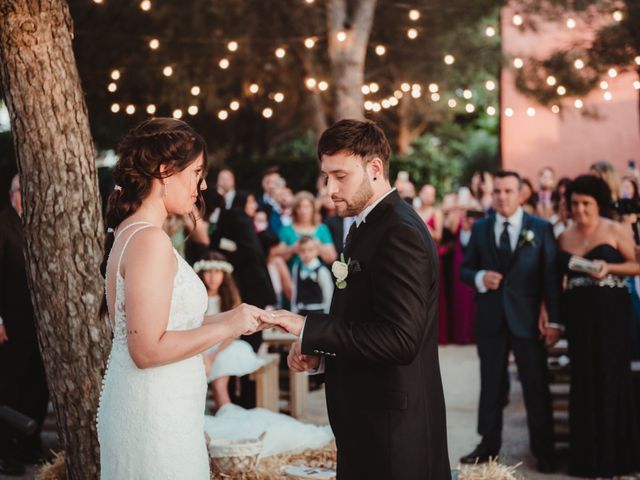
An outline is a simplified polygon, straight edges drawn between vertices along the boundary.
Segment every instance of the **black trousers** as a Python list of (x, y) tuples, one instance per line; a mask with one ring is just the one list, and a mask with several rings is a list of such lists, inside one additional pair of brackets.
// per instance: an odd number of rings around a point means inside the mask
[(39, 350), (36, 345), (26, 344), (10, 337), (9, 341), (0, 346), (0, 405), (5, 405), (35, 420), (38, 426), (36, 432), (28, 437), (21, 436), (4, 425), (0, 425), (0, 458), (10, 457), (13, 453), (18, 452), (30, 453), (39, 451), (41, 447), (40, 434), (47, 412), (49, 397), (44, 368)]
[(481, 389), (478, 422), (478, 432), (483, 438), (482, 442), (489, 448), (498, 452), (501, 446), (503, 419), (503, 409), (505, 405), (505, 387), (508, 383), (508, 362), (509, 352), (513, 351), (522, 385), (526, 410), (531, 451), (538, 457), (548, 457), (554, 453), (553, 422), (547, 365), (547, 353), (541, 340), (514, 337), (506, 327), (500, 334), (488, 337), (478, 337), (477, 346), (480, 359), (481, 379)]

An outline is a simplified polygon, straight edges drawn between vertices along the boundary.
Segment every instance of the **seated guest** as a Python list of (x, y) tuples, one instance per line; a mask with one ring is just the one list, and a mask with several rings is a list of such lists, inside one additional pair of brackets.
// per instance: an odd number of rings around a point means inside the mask
[(298, 243), (299, 263), (294, 265), (292, 273), (293, 283), (293, 291), (291, 303), (293, 313), (304, 315), (311, 313), (328, 313), (333, 294), (334, 286), (331, 272), (320, 260), (318, 256), (319, 250), (319, 242), (308, 236), (303, 236)]
[(289, 260), (290, 267), (299, 262), (299, 241), (302, 236), (309, 236), (319, 241), (320, 245), (319, 257), (326, 264), (330, 264), (337, 259), (337, 254), (329, 230), (325, 224), (320, 223), (320, 216), (318, 207), (314, 196), (310, 192), (302, 191), (295, 195), (292, 207), (292, 221), (291, 225), (283, 226), (279, 234), (281, 240), (287, 247), (284, 253), (285, 259)]
[[(215, 345), (203, 354), (207, 379), (212, 384), (216, 410), (231, 402), (228, 390), (229, 377), (247, 375), (259, 369), (264, 363), (254, 352), (250, 344), (242, 340), (230, 338)], [(205, 315), (212, 315), (231, 310), (241, 303), (239, 292), (232, 276), (233, 266), (227, 262), (224, 256), (216, 252), (209, 252), (206, 256), (194, 264), (194, 270), (206, 286), (208, 295), (208, 307)]]
[[(610, 189), (602, 179), (587, 174), (575, 179), (567, 189), (566, 196), (574, 223), (559, 237), (561, 273), (567, 276), (566, 286), (561, 299), (561, 318), (565, 324), (571, 364), (570, 412), (570, 441), (569, 474), (582, 477), (612, 477), (630, 474), (640, 470), (640, 438), (637, 420), (637, 399), (633, 398), (631, 370), (631, 344), (630, 339), (632, 312), (630, 295), (624, 277), (640, 274), (640, 265), (636, 260), (630, 227), (602, 217), (602, 212), (608, 208), (611, 197)], [(589, 260), (599, 267), (597, 271), (586, 273), (569, 269), (570, 259), (574, 255)]]
[(537, 193), (534, 204), (534, 212), (531, 213), (538, 215), (541, 218), (548, 220), (552, 223), (551, 219), (554, 214), (554, 204), (553, 193), (555, 186), (555, 172), (552, 167), (546, 166), (539, 170), (538, 181), (539, 189)]

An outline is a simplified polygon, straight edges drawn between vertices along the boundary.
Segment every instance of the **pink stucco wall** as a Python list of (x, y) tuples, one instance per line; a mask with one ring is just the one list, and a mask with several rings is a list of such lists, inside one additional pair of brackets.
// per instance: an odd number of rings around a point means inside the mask
[[(512, 66), (503, 69), (501, 81), (502, 93), (501, 118), (502, 166), (516, 171), (533, 180), (541, 166), (552, 165), (559, 176), (574, 176), (587, 170), (590, 164), (599, 160), (606, 160), (617, 166), (621, 172), (625, 172), (627, 160), (634, 158), (640, 164), (640, 121), (638, 109), (638, 92), (632, 85), (639, 78), (633, 71), (619, 75), (615, 78), (606, 78), (613, 97), (611, 101), (604, 101), (603, 91), (599, 88), (583, 99), (585, 107), (596, 107), (600, 119), (585, 118), (573, 105), (575, 98), (565, 98), (561, 114), (556, 114), (516, 91)], [(529, 56), (541, 56), (588, 32), (579, 21), (576, 29), (571, 30), (566, 27), (566, 17), (556, 23), (546, 23), (537, 33), (523, 32), (512, 24), (513, 10), (504, 9), (502, 17), (503, 50), (505, 54), (525, 58)], [(531, 117), (526, 114), (529, 107), (535, 108), (535, 116)], [(507, 108), (513, 109), (514, 115), (508, 118), (504, 113)]]

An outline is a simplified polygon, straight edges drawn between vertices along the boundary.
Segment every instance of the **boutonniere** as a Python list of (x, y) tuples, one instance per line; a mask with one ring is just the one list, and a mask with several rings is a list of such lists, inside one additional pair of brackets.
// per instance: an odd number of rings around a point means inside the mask
[(531, 230), (526, 230), (526, 229), (521, 231), (520, 240), (518, 244), (518, 247), (520, 247), (528, 245), (535, 246), (535, 233)]
[(346, 279), (349, 274), (349, 268), (350, 260), (345, 261), (344, 254), (341, 254), (340, 259), (333, 262), (331, 269), (332, 273), (336, 279), (335, 284), (338, 289), (342, 289), (346, 288), (347, 284)]

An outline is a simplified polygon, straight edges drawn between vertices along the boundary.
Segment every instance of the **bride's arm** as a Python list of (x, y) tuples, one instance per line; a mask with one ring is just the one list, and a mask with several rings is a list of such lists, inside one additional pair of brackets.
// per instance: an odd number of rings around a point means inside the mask
[(125, 253), (124, 263), (125, 267), (125, 309), (127, 317), (127, 336), (129, 352), (135, 364), (140, 368), (148, 368), (175, 362), (192, 357), (222, 340), (256, 330), (259, 324), (257, 318), (262, 310), (244, 304), (230, 311), (220, 315), (219, 320), (195, 329), (183, 331), (167, 331), (172, 294), (173, 280), (178, 266), (169, 239), (158, 229), (146, 229), (136, 235), (130, 243)]

